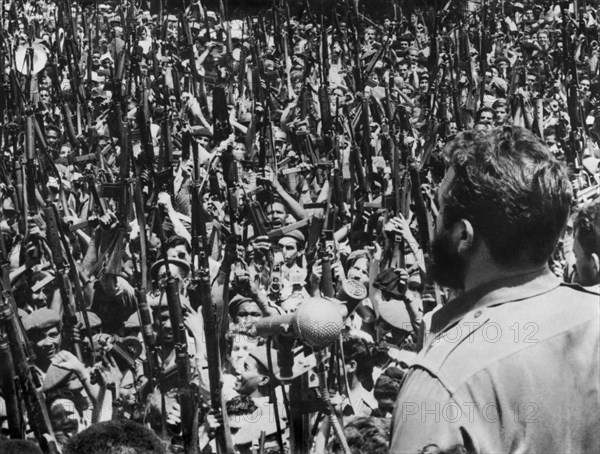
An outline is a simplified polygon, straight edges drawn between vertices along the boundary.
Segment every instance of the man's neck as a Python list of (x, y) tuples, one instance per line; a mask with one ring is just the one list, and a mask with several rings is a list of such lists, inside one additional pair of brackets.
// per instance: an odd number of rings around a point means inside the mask
[(249, 396), (255, 399), (259, 399), (263, 398), (268, 397), (268, 390), (266, 391), (262, 389), (260, 387), (258, 388)]
[(350, 388), (347, 393), (352, 393), (361, 388), (362, 386), (355, 373), (349, 373), (348, 376), (348, 385)]
[(541, 271), (548, 268), (548, 264), (540, 265), (524, 265), (507, 268), (500, 265), (491, 260), (489, 254), (477, 254), (467, 270), (464, 282), (464, 291), (468, 291), (487, 283), (500, 279), (531, 273), (537, 271)]

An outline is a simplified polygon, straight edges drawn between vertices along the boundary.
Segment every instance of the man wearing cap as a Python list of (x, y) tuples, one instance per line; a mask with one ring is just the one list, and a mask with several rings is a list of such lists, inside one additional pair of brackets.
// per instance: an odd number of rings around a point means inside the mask
[[(293, 291), (295, 285), (299, 283), (304, 283), (307, 273), (307, 267), (304, 258), (305, 237), (300, 230), (295, 230), (285, 234), (278, 242), (278, 245), (281, 249), (282, 258), (281, 269), (281, 281), (282, 285), (281, 296), (283, 300), (287, 299)], [(302, 284), (302, 297), (309, 297)]]
[[(192, 126), (192, 134), (195, 139), (198, 143), (204, 150), (208, 151), (211, 149), (211, 145), (213, 137), (213, 133), (206, 127), (202, 126)], [(185, 100), (188, 102), (189, 104), (189, 100)]]
[(548, 263), (567, 220), (572, 199), (572, 189), (565, 170), (538, 138), (523, 128), (504, 126), (484, 135), (463, 131), (447, 146), (446, 153), (450, 166), (438, 192), (440, 212), (432, 245), (431, 275), (440, 284), (455, 290), (459, 295), (434, 312), (428, 325), (425, 344), (404, 380), (395, 409), (390, 452), (417, 452), (434, 443), (441, 451), (462, 446), (472, 453), (511, 452), (600, 452), (600, 358), (598, 354), (600, 333), (598, 296), (560, 282), (549, 268)]
[(51, 361), (60, 349), (62, 338), (62, 320), (60, 315), (57, 311), (47, 308), (43, 308), (34, 311), (23, 318), (23, 326), (32, 345), (36, 358), (36, 366), (42, 371), (46, 371), (50, 365)]
[(294, 230), (287, 233), (278, 241), (278, 245), (282, 248), (283, 262), (283, 267), (289, 272), (290, 269), (296, 266), (301, 266), (301, 259), (303, 256), (303, 251), (305, 243), (305, 238), (302, 232), (298, 230)]
[(271, 355), (272, 361), (271, 368), (269, 368), (267, 345), (253, 347), (249, 352), (241, 368), (236, 371), (236, 380), (234, 390), (241, 395), (246, 395), (252, 397), (259, 406), (268, 402), (270, 395), (270, 386), (276, 386), (278, 382), (277, 377), (280, 371), (277, 362), (277, 351), (271, 349)]
[(31, 274), (29, 278), (25, 279), (16, 286), (14, 293), (18, 307), (29, 313), (38, 309), (47, 308), (58, 309), (60, 305), (60, 297), (58, 289), (55, 285), (55, 280), (53, 275), (44, 271), (38, 271)]
[(253, 298), (249, 296), (239, 294), (230, 299), (228, 307), (229, 314), (234, 323), (252, 323), (257, 321), (264, 316), (263, 315), (261, 308)]

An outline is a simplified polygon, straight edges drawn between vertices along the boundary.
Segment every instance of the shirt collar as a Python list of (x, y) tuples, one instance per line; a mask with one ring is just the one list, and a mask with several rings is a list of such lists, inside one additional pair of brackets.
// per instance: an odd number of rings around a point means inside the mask
[(432, 315), (431, 331), (435, 334), (440, 332), (463, 317), (467, 313), (477, 308), (487, 307), (526, 299), (546, 293), (560, 285), (560, 280), (545, 266), (537, 270), (513, 276), (497, 279), (478, 286), (456, 297)]

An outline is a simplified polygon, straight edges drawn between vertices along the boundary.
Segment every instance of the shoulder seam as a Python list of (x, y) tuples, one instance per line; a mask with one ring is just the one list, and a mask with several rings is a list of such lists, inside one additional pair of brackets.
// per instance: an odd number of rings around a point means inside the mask
[[(444, 358), (443, 362), (439, 366), (437, 371), (434, 371), (427, 367), (427, 365), (422, 363), (416, 364), (412, 367), (423, 369), (433, 376), (446, 390), (453, 399), (457, 389), (477, 374), (487, 369), (491, 363), (484, 366), (478, 369), (463, 379), (454, 386), (450, 386), (443, 374), (439, 373), (442, 367), (449, 358), (450, 354), (454, 352), (457, 346), (461, 344), (463, 340), (468, 338), (470, 336), (465, 336)], [(541, 345), (540, 343), (533, 343), (524, 346), (524, 347), (498, 359), (498, 361), (503, 361), (517, 354), (534, 347)], [(574, 328), (579, 328), (583, 326), (597, 321), (593, 319), (589, 319), (575, 326)], [(547, 341), (566, 334), (566, 332), (562, 331), (544, 339)], [(484, 326), (489, 320), (489, 319), (480, 325), (480, 326)], [(472, 334), (480, 328), (478, 327), (477, 329), (472, 331)]]

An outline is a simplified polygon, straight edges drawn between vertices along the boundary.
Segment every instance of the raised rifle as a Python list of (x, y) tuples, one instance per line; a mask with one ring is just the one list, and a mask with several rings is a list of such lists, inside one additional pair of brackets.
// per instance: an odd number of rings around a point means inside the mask
[[(185, 39), (185, 53), (189, 59), (189, 65), (193, 80), (191, 84), (191, 91), (194, 96), (198, 96), (197, 83), (200, 77), (198, 72), (196, 60), (194, 50), (193, 41), (188, 21), (187, 20), (185, 14), (181, 13), (180, 18), (180, 22), (183, 32)], [(208, 24), (208, 18), (207, 21)]]
[(149, 91), (147, 88), (147, 77), (142, 74), (139, 75), (138, 90), (138, 98), (140, 101), (140, 105), (137, 110), (137, 118), (140, 131), (140, 140), (144, 158), (145, 167), (149, 170), (152, 182), (154, 179), (154, 152), (151, 134), (151, 119), (148, 95)]
[[(17, 307), (5, 277), (1, 280), (2, 290), (0, 301), (0, 349), (3, 356), (8, 362), (2, 361), (3, 386), (2, 393), (16, 391), (17, 400), (24, 404), (28, 417), (28, 422), (44, 454), (59, 454), (42, 388), (41, 378), (37, 372), (34, 365), (35, 358), (21, 322), (16, 312)], [(15, 396), (4, 395), (7, 404), (9, 428), (12, 436), (25, 439), (25, 423), (21, 416), (21, 408), (15, 400)], [(0, 238), (0, 249), (3, 254), (3, 274), (5, 274), (6, 252), (3, 242)], [(18, 409), (17, 415), (11, 412)], [(13, 384), (6, 383), (9, 379)]]
[[(443, 74), (445, 74), (446, 66), (446, 62), (441, 62), (438, 67), (435, 76), (432, 80), (428, 94), (428, 101), (426, 105), (427, 129), (420, 166), (421, 169), (425, 168), (429, 163), (432, 154), (437, 144), (439, 130), (438, 115), (436, 115), (436, 105), (439, 111), (438, 103), (443, 79)], [(442, 72), (442, 81), (438, 80), (440, 71)], [(409, 126), (408, 124), (406, 130), (408, 131)]]
[[(403, 106), (399, 106), (396, 110), (396, 116), (393, 118), (392, 125), (397, 118), (399, 129), (399, 139), (393, 155), (393, 171), (394, 173), (393, 180), (394, 206), (395, 216), (401, 215), (408, 220), (410, 213), (410, 195), (409, 191), (410, 185), (410, 179), (407, 174), (408, 150), (406, 150), (405, 140), (410, 130), (410, 124), (408, 120), (406, 112)], [(403, 240), (394, 242), (394, 249), (390, 258), (391, 265), (404, 268), (405, 264), (404, 249), (405, 244)]]
[(142, 184), (139, 177), (133, 179), (131, 185), (137, 221), (139, 229), (140, 249), (140, 267), (141, 283), (138, 289), (137, 298), (137, 303), (140, 320), (142, 337), (146, 348), (146, 367), (145, 374), (148, 378), (151, 385), (155, 385), (159, 375), (158, 364), (158, 353), (155, 334), (152, 322), (151, 312), (147, 300), (148, 278), (148, 268), (146, 224), (142, 191)]
[(216, 431), (217, 453), (222, 454), (232, 454), (234, 451), (228, 419), (222, 399), (221, 376), (221, 354), (220, 341), (227, 325), (222, 321), (227, 315), (225, 309), (214, 304), (211, 295), (211, 282), (205, 221), (206, 217), (201, 200), (200, 168), (197, 154), (194, 154), (194, 178), (192, 188), (192, 264), (196, 265), (188, 291), (192, 307), (196, 310), (201, 308), (203, 315), (207, 354), (211, 407), (215, 413), (222, 415), (223, 423)]
[(328, 42), (326, 30), (322, 22), (321, 47), (321, 74), (320, 72), (321, 82), (318, 92), (318, 96), (321, 114), (321, 132), (323, 136), (323, 141), (324, 151), (326, 152), (332, 149), (332, 139), (331, 135), (332, 131), (332, 123), (331, 108), (329, 96), (329, 61)]
[(199, 398), (199, 390), (193, 382), (189, 357), (186, 330), (180, 298), (179, 281), (171, 272), (167, 253), (166, 238), (162, 225), (162, 219), (158, 214), (157, 223), (165, 267), (165, 292), (167, 299), (170, 320), (172, 325), (175, 350), (175, 358), (178, 381), (178, 393), (181, 410), (181, 423), (183, 447), (185, 454), (199, 454), (198, 433), (199, 414), (198, 410)]
[(479, 55), (480, 59), (479, 78), (481, 82), (479, 89), (479, 106), (483, 106), (483, 103), (485, 91), (485, 75), (487, 68), (488, 43), (489, 39), (489, 32), (488, 28), (489, 24), (488, 15), (489, 17), (488, 7), (488, 0), (483, 0), (481, 11), (481, 18), (479, 35), (480, 43), (480, 50)]
[[(4, 321), (1, 317), (2, 310), (0, 310), (0, 364), (4, 365), (0, 373), (0, 389), (6, 405), (7, 420), (10, 437), (14, 439), (19, 439), (24, 437), (26, 424), (24, 418), (24, 407), (22, 401), (20, 401), (15, 377), (17, 376), (12, 356), (7, 330), (2, 322)], [(0, 289), (2, 301), (0, 305), (7, 304), (12, 308), (16, 307), (11, 291), (11, 287), (9, 273), (9, 263), (4, 240), (0, 235)], [(11, 323), (15, 320), (10, 319)], [(19, 328), (15, 325), (14, 329)]]
[[(47, 227), (47, 238), (49, 247), (52, 254), (52, 260), (56, 269), (56, 276), (61, 296), (63, 312), (63, 319), (66, 330), (70, 338), (70, 342), (75, 354), (81, 362), (83, 358), (79, 341), (76, 341), (73, 336), (73, 330), (77, 324), (77, 319), (75, 309), (75, 302), (71, 285), (67, 264), (64, 258), (60, 237), (58, 215), (56, 208), (53, 204), (49, 204), (44, 210)], [(87, 326), (89, 329), (89, 320), (87, 320)], [(87, 312), (84, 317), (87, 318)]]
[(568, 82), (567, 89), (567, 103), (570, 126), (569, 141), (568, 145), (565, 149), (565, 156), (566, 160), (573, 172), (578, 172), (581, 168), (581, 157), (582, 149), (581, 142), (583, 138), (583, 123), (579, 104), (578, 89), (579, 89), (577, 67), (575, 57), (575, 45), (570, 38), (568, 30), (568, 14), (569, 6), (568, 2), (562, 2), (561, 5), (563, 12), (562, 37), (563, 37), (563, 69), (565, 78)]
[(329, 209), (327, 209), (325, 213), (325, 223), (323, 227), (319, 244), (318, 255), (322, 269), (322, 276), (320, 282), (320, 288), (322, 296), (330, 298), (335, 296), (335, 292), (331, 267), (334, 257), (334, 253), (330, 250), (333, 246), (333, 231), (329, 229)]
[(374, 183), (373, 178), (372, 171), (373, 173), (372, 156), (371, 136), (370, 125), (370, 105), (368, 97), (363, 97), (361, 104), (361, 110), (362, 128), (360, 145), (362, 158), (365, 162), (366, 172), (369, 187)]
[(462, 131), (464, 129), (464, 125), (462, 119), (462, 115), (460, 103), (458, 95), (458, 89), (456, 85), (456, 80), (454, 70), (455, 67), (453, 63), (453, 56), (454, 55), (450, 54), (450, 70), (449, 70), (451, 82), (450, 90), (452, 99), (453, 112), (454, 120), (456, 127), (458, 131)]

